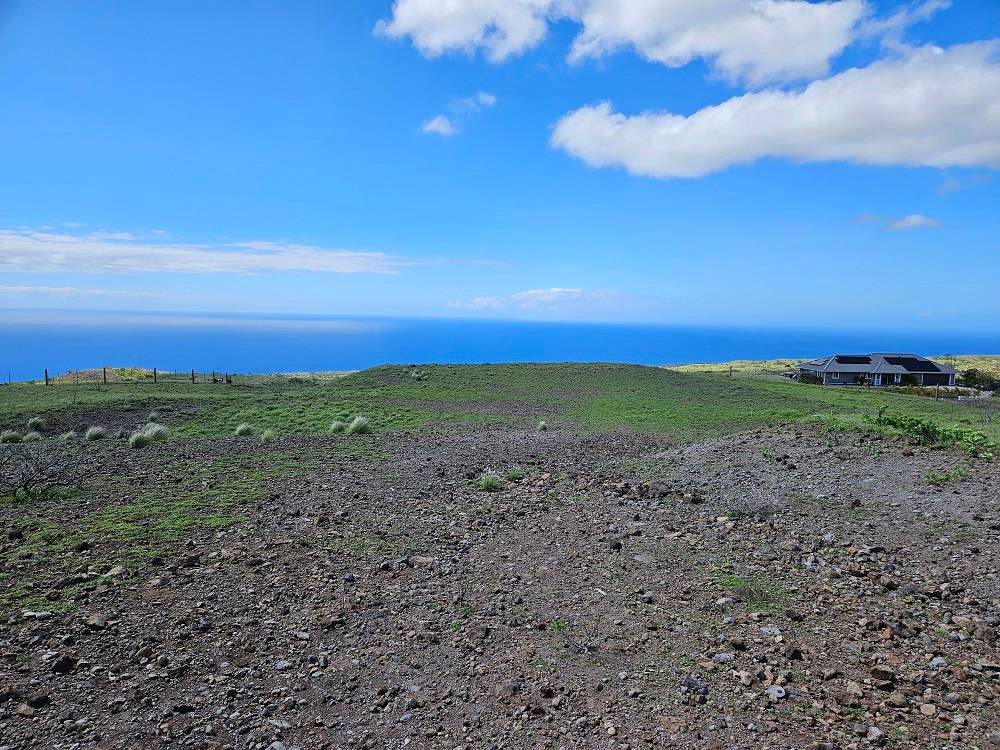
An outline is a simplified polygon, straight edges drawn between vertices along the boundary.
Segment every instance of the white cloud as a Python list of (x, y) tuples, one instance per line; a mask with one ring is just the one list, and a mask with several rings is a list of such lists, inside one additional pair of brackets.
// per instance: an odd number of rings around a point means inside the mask
[(839, 161), (875, 165), (1000, 167), (1000, 39), (942, 49), (931, 46), (908, 50), (906, 55), (840, 73), (795, 92), (769, 91), (747, 94), (685, 116), (662, 112), (628, 116), (614, 112), (608, 102), (582, 108), (562, 118), (554, 128), (550, 143), (595, 167), (619, 166), (636, 175), (659, 177), (696, 177), (769, 156), (801, 162)]
[(457, 134), (458, 130), (447, 116), (439, 114), (423, 124), (421, 128), (422, 132), (437, 134), (447, 137)]
[(161, 243), (109, 238), (108, 233), (85, 235), (56, 234), (27, 230), (0, 230), (0, 272), (150, 272), (247, 274), (280, 271), (300, 271), (328, 273), (397, 273), (401, 267), (415, 263), (381, 253), (331, 249), (313, 246), (259, 241), (221, 245)]
[(121, 290), (113, 290), (98, 288), (63, 287), (41, 286), (10, 286), (0, 285), (0, 294), (16, 294), (62, 296), (67, 297), (75, 296), (94, 297), (140, 297), (145, 298), (162, 297), (163, 295), (150, 292)]
[(647, 59), (671, 67), (679, 67), (699, 58), (708, 61), (717, 73), (732, 81), (745, 81), (753, 85), (778, 80), (795, 80), (826, 75), (830, 61), (850, 44), (856, 26), (865, 14), (866, 6), (862, 0), (840, 0), (836, 2), (806, 2), (801, 0), (634, 0), (589, 0), (583, 4), (581, 19), (583, 28), (572, 47), (570, 59), (574, 61), (589, 57), (600, 57), (630, 46)]
[(533, 47), (546, 36), (548, 18), (561, 15), (570, 8), (570, 2), (561, 0), (395, 0), (391, 20), (378, 22), (375, 32), (394, 38), (409, 37), (421, 52), (428, 56), (436, 56), (453, 51), (472, 52), (478, 48), (483, 49), (490, 60), (499, 62)]
[(895, 231), (898, 230), (906, 230), (926, 228), (940, 228), (943, 224), (939, 221), (920, 214), (911, 214), (892, 221), (888, 224), (887, 229)]
[[(758, 84), (772, 80), (793, 80), (825, 74), (828, 65), (858, 34), (863, 21), (873, 20), (866, 0), (830, 0), (823, 2), (801, 0), (549, 0), (395, 0), (391, 18), (376, 25), (376, 32), (394, 38), (409, 37), (417, 48), (427, 56), (483, 50), (490, 61), (499, 62), (536, 46), (546, 36), (550, 22), (569, 19), (582, 27), (570, 51), (570, 60), (602, 56), (630, 47), (648, 59), (675, 68), (698, 58), (706, 60), (716, 72), (730, 79)], [(911, 19), (900, 14), (886, 29), (900, 27)], [(869, 33), (875, 33), (877, 27), (868, 25)]]
[(543, 307), (556, 307), (569, 303), (603, 300), (618, 296), (616, 292), (605, 290), (551, 287), (521, 291), (505, 297), (497, 296), (480, 296), (467, 301), (455, 301), (449, 304), (453, 307), (471, 310), (495, 310), (506, 308), (533, 309)]

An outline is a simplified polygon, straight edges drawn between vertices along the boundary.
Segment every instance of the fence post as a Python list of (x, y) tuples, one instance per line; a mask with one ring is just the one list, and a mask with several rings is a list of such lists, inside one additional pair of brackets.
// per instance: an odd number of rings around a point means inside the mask
[(106, 366), (102, 368), (102, 375), (103, 385), (107, 385), (107, 375)]
[(214, 369), (211, 374), (212, 378), (212, 384), (217, 383), (216, 375)]
[(153, 367), (153, 376), (154, 384), (157, 383), (158, 379), (157, 374), (157, 368)]
[(44, 371), (45, 385), (48, 386), (49, 384), (49, 377), (47, 367)]
[(193, 385), (195, 382), (195, 372), (193, 368), (191, 371), (191, 381)]

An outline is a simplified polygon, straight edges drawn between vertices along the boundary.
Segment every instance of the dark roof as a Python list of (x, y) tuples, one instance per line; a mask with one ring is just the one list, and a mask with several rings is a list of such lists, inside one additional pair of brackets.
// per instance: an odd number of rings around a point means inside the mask
[(873, 353), (868, 355), (850, 354), (838, 354), (798, 364), (798, 369), (819, 372), (870, 373), (895, 374), (924, 373), (939, 373), (950, 374), (955, 373), (955, 369), (933, 362), (926, 358), (911, 354), (893, 353)]

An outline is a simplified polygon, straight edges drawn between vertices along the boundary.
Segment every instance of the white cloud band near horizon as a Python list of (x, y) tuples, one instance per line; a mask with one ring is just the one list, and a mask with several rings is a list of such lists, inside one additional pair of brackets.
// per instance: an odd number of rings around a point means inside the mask
[(413, 259), (381, 253), (327, 248), (318, 246), (268, 241), (250, 241), (216, 244), (161, 242), (138, 238), (128, 233), (103, 233), (73, 234), (21, 229), (0, 229), (0, 272), (47, 273), (67, 272), (88, 273), (205, 273), (252, 274), (274, 272), (288, 272), (397, 274), (402, 268), (443, 263), (494, 264), (490, 261), (438, 259)]
[(395, 0), (390, 17), (377, 23), (375, 33), (392, 38), (408, 38), (423, 55), (433, 58), (450, 52), (473, 53), (481, 49), (489, 60), (497, 64), (537, 46), (547, 35), (551, 25), (566, 20), (581, 27), (567, 56), (570, 62), (603, 57), (629, 48), (649, 61), (676, 68), (701, 58), (717, 76), (755, 86), (771, 82), (803, 80), (826, 75), (831, 61), (855, 41), (881, 35), (898, 36), (906, 26), (924, 20), (950, 5), (949, 0), (928, 0), (884, 18), (877, 18), (875, 5), (867, 0), (672, 0), (465, 0)]
[(457, 300), (450, 303), (450, 307), (475, 311), (490, 310), (499, 310), (513, 307), (525, 310), (547, 307), (555, 307), (571, 303), (605, 300), (620, 296), (617, 292), (609, 290), (574, 288), (551, 287), (521, 291), (505, 296), (480, 296), (465, 300)]
[(615, 112), (609, 102), (582, 107), (557, 121), (549, 143), (594, 167), (620, 167), (635, 175), (662, 178), (694, 178), (768, 157), (799, 162), (844, 162), (879, 166), (1000, 167), (1000, 39), (942, 48), (929, 46), (907, 50), (902, 56), (851, 69), (792, 92), (774, 90), (745, 94), (685, 116), (666, 112), (646, 112), (630, 116)]

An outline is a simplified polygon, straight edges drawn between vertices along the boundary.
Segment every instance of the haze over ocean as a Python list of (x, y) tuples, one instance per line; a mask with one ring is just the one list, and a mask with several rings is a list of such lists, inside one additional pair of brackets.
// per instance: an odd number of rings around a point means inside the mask
[(170, 371), (207, 370), (254, 373), (360, 369), (380, 364), (593, 361), (656, 364), (815, 356), (838, 352), (902, 351), (928, 355), (1000, 352), (1000, 332), (964, 336), (940, 331), (919, 332), (676, 326), (411, 318), (222, 315), (169, 313), (122, 313), (14, 311), (0, 311), (0, 376), (17, 380), (40, 378), (45, 367), (53, 374), (100, 365), (155, 367)]

